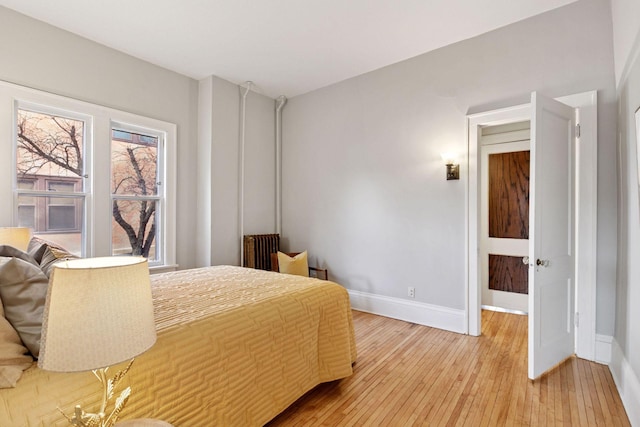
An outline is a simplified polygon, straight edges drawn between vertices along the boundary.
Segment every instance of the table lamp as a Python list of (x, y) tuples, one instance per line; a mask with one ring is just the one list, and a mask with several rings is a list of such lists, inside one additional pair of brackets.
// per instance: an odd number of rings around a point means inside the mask
[[(103, 386), (102, 403), (98, 413), (87, 413), (78, 405), (73, 416), (64, 415), (72, 425), (109, 427), (115, 424), (131, 393), (130, 387), (125, 388), (115, 402), (114, 408), (107, 414), (107, 408), (118, 383), (130, 368), (133, 358), (149, 349), (157, 341), (147, 259), (122, 256), (68, 260), (57, 263), (52, 272), (44, 310), (40, 356), (37, 364), (41, 369), (59, 372), (78, 372), (91, 370)], [(131, 359), (127, 367), (111, 378), (107, 378), (108, 367)]]
[(14, 247), (23, 251), (27, 251), (28, 246), (31, 236), (31, 232), (30, 228), (26, 227), (0, 227), (0, 244), (4, 245), (8, 245)]

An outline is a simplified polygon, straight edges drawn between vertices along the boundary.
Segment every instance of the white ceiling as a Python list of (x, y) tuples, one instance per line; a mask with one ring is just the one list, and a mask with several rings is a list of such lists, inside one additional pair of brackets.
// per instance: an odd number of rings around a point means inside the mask
[(249, 80), (254, 82), (256, 91), (272, 97), (283, 95), (291, 97), (460, 41), (575, 1), (571, 0), (108, 0), (0, 0), (2, 5), (131, 55), (196, 79), (214, 75), (239, 84)]

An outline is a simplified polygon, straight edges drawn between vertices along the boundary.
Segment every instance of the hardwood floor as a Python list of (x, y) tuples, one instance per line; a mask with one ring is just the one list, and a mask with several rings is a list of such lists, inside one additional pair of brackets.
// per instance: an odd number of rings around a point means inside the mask
[(626, 426), (630, 425), (608, 367), (576, 358), (571, 358), (537, 381), (532, 382), (527, 379), (527, 317), (483, 310), (483, 336), (471, 337), (355, 311), (354, 320), (358, 357), (352, 377), (318, 386), (269, 423), (268, 427), (285, 426), (355, 426), (467, 425), (471, 426), (524, 425)]

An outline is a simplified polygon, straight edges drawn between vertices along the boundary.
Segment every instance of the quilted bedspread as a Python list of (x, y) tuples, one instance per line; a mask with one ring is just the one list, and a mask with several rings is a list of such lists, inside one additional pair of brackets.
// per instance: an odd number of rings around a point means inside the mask
[[(229, 266), (218, 266), (153, 275), (152, 283), (158, 339), (151, 349), (137, 358), (123, 383), (132, 387), (132, 395), (120, 418), (155, 418), (167, 421), (178, 427), (219, 426), (262, 426), (319, 383), (350, 376), (356, 353), (349, 298), (344, 288), (332, 282)], [(64, 426), (68, 423), (56, 408), (70, 414), (78, 402), (90, 413), (98, 409), (100, 398), (100, 385), (91, 373), (56, 373), (40, 370), (34, 365), (25, 372), (14, 389), (0, 389), (0, 426)], [(112, 375), (124, 364), (110, 369)]]

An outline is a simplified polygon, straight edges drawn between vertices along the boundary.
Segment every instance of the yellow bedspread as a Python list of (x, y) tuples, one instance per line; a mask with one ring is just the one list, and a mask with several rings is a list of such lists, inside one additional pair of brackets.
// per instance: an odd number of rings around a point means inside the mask
[[(177, 427), (220, 426), (258, 426), (264, 424), (317, 384), (350, 376), (356, 353), (349, 299), (346, 290), (335, 283), (237, 267), (219, 266), (154, 275), (152, 281), (158, 340), (150, 350), (137, 358), (125, 380), (132, 388), (132, 396), (120, 418), (157, 418), (170, 422)], [(55, 410), (58, 406), (69, 414), (78, 402), (93, 412), (99, 406), (100, 386), (90, 372), (65, 374), (42, 371), (34, 365), (23, 374), (15, 389), (0, 389), (0, 426), (65, 426), (68, 422)]]

